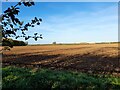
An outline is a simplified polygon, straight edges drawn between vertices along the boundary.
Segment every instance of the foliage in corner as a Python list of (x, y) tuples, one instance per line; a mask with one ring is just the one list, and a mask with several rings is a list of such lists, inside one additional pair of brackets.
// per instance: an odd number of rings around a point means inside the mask
[[(23, 37), (26, 41), (27, 40), (30, 38), (34, 38), (35, 41), (39, 40), (37, 39), (40, 38), (42, 39), (42, 34), (38, 35), (38, 33), (34, 33), (34, 34), (33, 36), (29, 35), (28, 34), (27, 36), (25, 32), (29, 30), (30, 27), (34, 27), (36, 25), (41, 25), (39, 24), (43, 21), (41, 20), (43, 19), (35, 17), (31, 20), (32, 21), (25, 24), (24, 21), (20, 21), (20, 19), (16, 16), (19, 14), (20, 10), (20, 6), (23, 5), (27, 7), (30, 7), (35, 5), (35, 3), (31, 0), (22, 0), (19, 2), (14, 6), (8, 7), (8, 9), (4, 11), (5, 12), (1, 15), (0, 16), (0, 27), (2, 31), (0, 33), (2, 33), (2, 39), (1, 37), (2, 41), (1, 39), (2, 42), (3, 38), (6, 39), (8, 39), (10, 37), (15, 37), (17, 40), (19, 37)], [(21, 35), (20, 33), (17, 35), (18, 30), (19, 31), (21, 31)], [(9, 45), (10, 47), (14, 47), (10, 44)]]

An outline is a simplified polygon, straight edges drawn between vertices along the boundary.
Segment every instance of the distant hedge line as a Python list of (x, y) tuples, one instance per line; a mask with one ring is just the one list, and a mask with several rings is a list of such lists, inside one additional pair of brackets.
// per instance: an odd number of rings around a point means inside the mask
[(8, 45), (17, 46), (24, 46), (28, 45), (28, 43), (23, 41), (14, 40), (10, 39), (3, 39), (2, 42), (2, 46), (10, 46)]

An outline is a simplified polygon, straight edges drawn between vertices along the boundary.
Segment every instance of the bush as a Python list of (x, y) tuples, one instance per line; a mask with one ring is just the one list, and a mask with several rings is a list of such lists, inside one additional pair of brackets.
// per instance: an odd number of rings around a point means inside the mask
[(120, 78), (116, 77), (106, 76), (94, 75), (90, 75), (83, 73), (79, 73), (64, 71), (56, 71), (44, 69), (36, 70), (36, 71), (33, 69), (18, 68), (14, 67), (6, 67), (2, 69), (3, 71), (2, 75), (3, 81), (3, 90), (7, 88), (9, 88), (13, 90), (19, 89), (22, 90), (22, 89), (29, 90), (34, 90), (32, 89), (39, 90), (82, 90), (80, 89), (89, 90), (111, 90), (119, 90), (120, 88)]
[(25, 46), (29, 44), (26, 42), (15, 40), (13, 40), (9, 38), (10, 39), (3, 39), (2, 42), (2, 46), (11, 46), (9, 45), (14, 46)]
[(53, 42), (54, 46), (56, 43), (57, 42)]

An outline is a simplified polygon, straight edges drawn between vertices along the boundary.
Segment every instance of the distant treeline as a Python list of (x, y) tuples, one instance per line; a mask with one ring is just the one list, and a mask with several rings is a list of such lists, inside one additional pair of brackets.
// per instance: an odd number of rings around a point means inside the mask
[(113, 44), (120, 43), (120, 42), (102, 42), (98, 43), (94, 43), (97, 44)]
[(17, 46), (24, 46), (28, 45), (28, 43), (23, 41), (21, 41), (10, 39), (3, 39), (2, 42), (2, 46), (10, 46), (8, 45)]
[(100, 42), (98, 43), (58, 43), (46, 44), (29, 44), (29, 46), (44, 46), (47, 45), (45, 46), (50, 45), (83, 45), (96, 44), (120, 44), (120, 42)]

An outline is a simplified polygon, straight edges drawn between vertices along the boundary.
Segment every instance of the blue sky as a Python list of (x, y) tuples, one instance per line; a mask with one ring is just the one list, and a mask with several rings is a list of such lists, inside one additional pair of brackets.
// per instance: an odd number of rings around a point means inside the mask
[[(23, 6), (20, 9), (20, 13), (18, 17), (26, 22), (30, 21), (32, 19), (36, 16), (41, 18), (44, 20), (43, 21), (40, 26), (35, 26), (35, 28), (30, 28), (27, 34), (32, 34), (35, 32), (42, 33), (43, 35), (43, 39), (41, 40), (35, 41), (32, 39), (30, 39), (28, 40), (29, 44), (46, 44), (51, 43), (55, 41), (58, 43), (71, 43), (90, 42), (111, 42), (118, 41), (118, 3), (113, 2), (109, 3), (111, 2), (36, 2), (34, 6), (28, 8)], [(11, 2), (7, 3), (3, 3), (2, 5), (2, 9), (3, 11), (8, 8), (7, 7), (16, 4), (12, 2), (10, 3)], [(22, 38), (18, 39), (20, 40), (24, 39)]]

